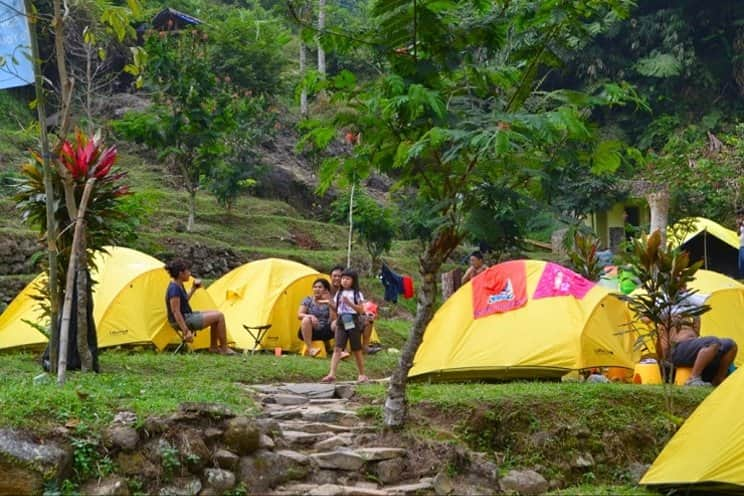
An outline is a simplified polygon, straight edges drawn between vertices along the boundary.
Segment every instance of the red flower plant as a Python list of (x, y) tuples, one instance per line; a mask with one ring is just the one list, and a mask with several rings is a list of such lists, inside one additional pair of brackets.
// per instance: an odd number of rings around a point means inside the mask
[(117, 158), (117, 148), (113, 146), (101, 151), (101, 146), (102, 142), (98, 134), (88, 137), (84, 135), (81, 131), (76, 132), (75, 146), (66, 140), (63, 143), (60, 152), (60, 160), (64, 166), (70, 173), (74, 180), (84, 180), (92, 176), (99, 180), (105, 178), (109, 173)]

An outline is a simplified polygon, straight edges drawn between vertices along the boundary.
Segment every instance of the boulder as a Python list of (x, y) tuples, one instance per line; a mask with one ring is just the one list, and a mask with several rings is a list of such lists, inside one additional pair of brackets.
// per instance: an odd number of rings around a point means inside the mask
[(136, 429), (128, 425), (113, 425), (104, 432), (104, 445), (110, 448), (118, 449), (124, 451), (133, 451), (136, 449), (139, 442), (139, 435)]
[(12, 430), (0, 429), (0, 486), (0, 494), (39, 494), (43, 492), (44, 481), (49, 480), (61, 481), (68, 476), (72, 458), (70, 450), (59, 446), (52, 442), (40, 443), (30, 436)]
[(213, 458), (214, 462), (218, 468), (223, 468), (231, 470), (235, 470), (237, 467), (240, 460), (240, 457), (234, 453), (224, 449), (218, 449), (214, 454)]
[(178, 450), (184, 463), (192, 473), (200, 473), (206, 466), (211, 458), (211, 454), (199, 431), (189, 428), (185, 428), (178, 432), (175, 442)]
[(386, 485), (396, 483), (401, 480), (406, 467), (406, 465), (403, 461), (396, 459), (389, 460), (383, 460), (376, 464), (372, 469), (381, 483)]
[(337, 470), (355, 471), (361, 469), (365, 463), (365, 459), (361, 456), (354, 452), (337, 450), (335, 451), (312, 454), (310, 457), (319, 467)]
[(210, 468), (205, 470), (204, 473), (205, 489), (213, 489), (218, 495), (235, 487), (236, 479), (235, 474), (227, 470)]
[(80, 488), (80, 494), (92, 496), (129, 496), (130, 493), (126, 479), (116, 476), (108, 476), (99, 481), (97, 480), (90, 481), (84, 484)]
[(524, 496), (538, 495), (546, 492), (549, 487), (547, 480), (540, 474), (533, 470), (522, 470), (524, 471), (511, 470), (501, 479), (500, 484), (502, 490), (506, 492), (512, 491)]
[(256, 423), (247, 417), (243, 416), (238, 416), (227, 421), (223, 439), (226, 445), (240, 455), (246, 455), (255, 451), (259, 448), (260, 432)]
[(168, 485), (161, 487), (159, 494), (161, 496), (197, 496), (201, 491), (203, 486), (199, 478), (193, 477), (184, 477), (175, 479)]

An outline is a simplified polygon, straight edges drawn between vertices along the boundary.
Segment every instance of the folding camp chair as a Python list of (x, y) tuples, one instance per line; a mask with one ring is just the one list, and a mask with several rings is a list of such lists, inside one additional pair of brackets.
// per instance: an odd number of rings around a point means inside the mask
[(272, 325), (268, 324), (257, 326), (250, 326), (243, 324), (244, 328), (254, 340), (253, 346), (251, 350), (251, 354), (254, 354), (256, 349), (264, 338)]
[[(172, 354), (178, 354), (181, 350), (192, 351), (188, 344), (184, 339), (183, 334), (181, 330), (178, 326), (173, 326), (174, 331), (180, 339), (180, 342)], [(195, 340), (196, 338), (197, 331), (191, 331)]]

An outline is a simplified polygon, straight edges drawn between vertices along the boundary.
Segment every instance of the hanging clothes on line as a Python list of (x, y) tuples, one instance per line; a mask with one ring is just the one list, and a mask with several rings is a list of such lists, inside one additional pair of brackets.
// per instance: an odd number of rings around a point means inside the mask
[(397, 303), (398, 296), (404, 292), (403, 277), (394, 272), (383, 262), (379, 277), (385, 289), (384, 294), (384, 299), (389, 302)]

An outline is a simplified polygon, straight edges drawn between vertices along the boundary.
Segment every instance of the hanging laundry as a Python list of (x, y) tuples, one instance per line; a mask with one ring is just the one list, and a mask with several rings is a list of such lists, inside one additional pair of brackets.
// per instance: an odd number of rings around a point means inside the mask
[(385, 289), (384, 294), (384, 299), (389, 302), (397, 303), (398, 297), (401, 294), (405, 292), (403, 281), (403, 277), (395, 273), (383, 262), (379, 277)]

